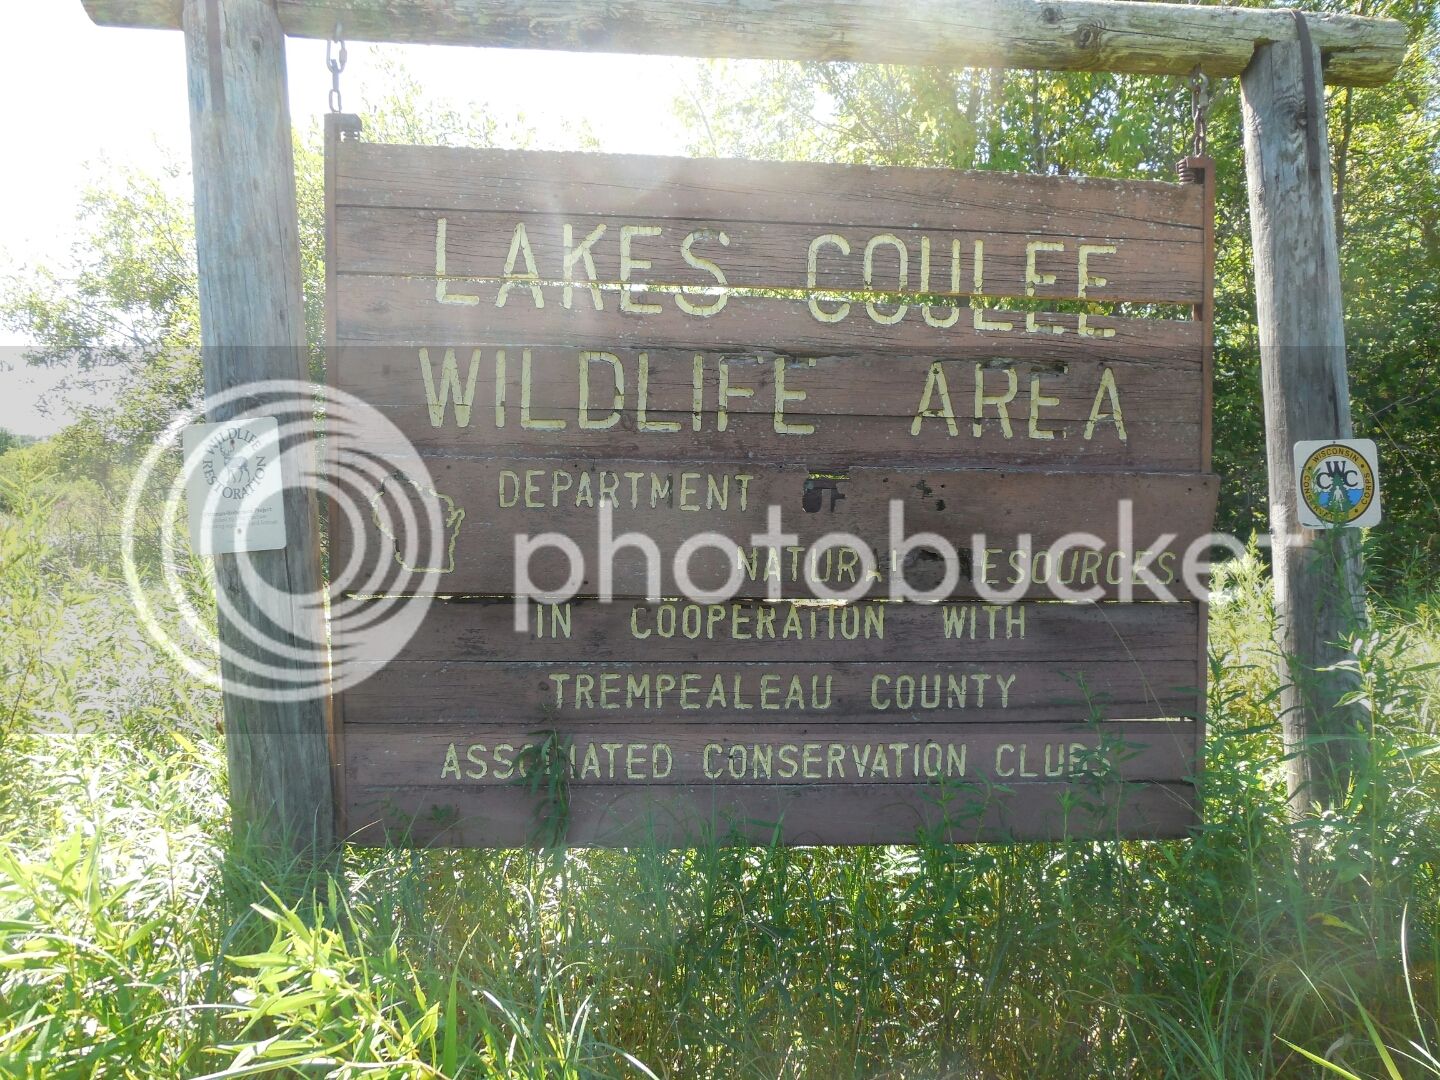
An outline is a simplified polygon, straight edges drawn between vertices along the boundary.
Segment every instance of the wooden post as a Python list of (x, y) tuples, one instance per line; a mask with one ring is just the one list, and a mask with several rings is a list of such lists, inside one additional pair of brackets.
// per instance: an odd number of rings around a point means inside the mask
[[(271, 0), (187, 0), (183, 9), (192, 133), (196, 232), (205, 383), (208, 395), (264, 379), (308, 379), (292, 144), (285, 71), (284, 35)], [(241, 682), (233, 664), (222, 663), (227, 752), (232, 809), (237, 836), (282, 852), (328, 849), (335, 842), (328, 742), (328, 702), (323, 695), (302, 701), (266, 701), (233, 689)], [(221, 646), (267, 664), (288, 663), (279, 653), (249, 640), (245, 626), (262, 628), (281, 643), (324, 656), (324, 625), (320, 609), (308, 601), (323, 594), (315, 494), (288, 481), (285, 502), (289, 545), (283, 550), (215, 557), (217, 585), (235, 608), (235, 619), (220, 618)], [(274, 588), (274, 596), (258, 597), (240, 578), (241, 559)], [(240, 409), (242, 402), (209, 419), (220, 422)]]
[(1340, 283), (1319, 53), (1299, 23), (1290, 37), (1260, 46), (1241, 79), (1266, 428), (1273, 565), (1278, 643), (1284, 656), (1286, 685), (1281, 696), (1282, 720), (1289, 760), (1288, 779), (1292, 809), (1303, 814), (1312, 804), (1331, 805), (1345, 793), (1358, 718), (1355, 708), (1336, 705), (1354, 683), (1348, 673), (1321, 670), (1349, 656), (1342, 643), (1363, 617), (1362, 581), (1356, 532), (1343, 529), (1320, 532), (1299, 528), (1292, 450), (1298, 440), (1348, 437), (1352, 434)]

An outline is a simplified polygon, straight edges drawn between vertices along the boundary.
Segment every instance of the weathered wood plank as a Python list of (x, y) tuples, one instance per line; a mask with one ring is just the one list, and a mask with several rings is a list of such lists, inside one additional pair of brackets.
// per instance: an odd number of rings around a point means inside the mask
[[(694, 432), (688, 413), (647, 412), (648, 422), (679, 425), (678, 432), (637, 432), (632, 414), (604, 433), (578, 431), (576, 410), (536, 408), (537, 414), (566, 421), (566, 433), (508, 428), (490, 433), (515, 455), (565, 460), (594, 453), (635, 458), (671, 455), (691, 461), (709, 454), (728, 461), (780, 464), (802, 460), (813, 470), (830, 471), (902, 461), (915, 465), (945, 467), (960, 461), (982, 467), (1018, 466), (1056, 468), (1068, 465), (1136, 470), (1196, 468), (1202, 426), (1194, 420), (1132, 420), (1131, 401), (1126, 400), (1126, 441), (1083, 440), (1084, 417), (1062, 422), (1046, 419), (1040, 428), (1057, 433), (1054, 440), (1027, 438), (1026, 391), (1015, 398), (1020, 407), (1011, 423), (1016, 434), (1008, 441), (997, 431), (973, 438), (970, 418), (961, 416), (955, 435), (949, 432), (943, 420), (927, 419), (918, 434), (912, 434), (909, 421), (892, 417), (785, 414), (787, 423), (815, 427), (805, 438), (775, 434), (769, 417), (749, 413), (731, 414), (726, 431), (716, 431), (712, 414), (706, 414), (706, 429)], [(380, 410), (402, 430), (416, 432), (414, 447), (443, 456), (481, 453), (485, 444), (475, 429), (432, 428), (423, 406)]]
[(986, 664), (900, 662), (894, 652), (877, 648), (868, 662), (795, 663), (778, 656), (772, 663), (737, 664), (702, 661), (668, 665), (605, 660), (565, 663), (516, 662), (470, 663), (394, 662), (347, 692), (347, 726), (378, 723), (423, 726), (446, 720), (511, 721), (539, 726), (585, 722), (634, 723), (639, 719), (723, 727), (750, 717), (771, 720), (778, 726), (806, 721), (851, 721), (872, 726), (885, 722), (1081, 721), (1093, 713), (1115, 720), (1193, 714), (1199, 677), (1193, 656), (1138, 664), (1125, 659), (1098, 660), (1081, 665), (1058, 663), (1033, 653), (1023, 659)]
[(512, 787), (549, 769), (565, 776), (571, 786), (655, 786), (772, 783), (782, 786), (856, 784), (891, 786), (933, 780), (1015, 785), (1057, 782), (1081, 778), (1163, 782), (1190, 781), (1194, 771), (1194, 721), (1142, 721), (1096, 724), (919, 725), (904, 721), (861, 726), (819, 722), (754, 725), (731, 716), (722, 726), (616, 723), (590, 728), (547, 722), (542, 729), (491, 722), (354, 727), (348, 732), (346, 769), (351, 780), (370, 783), (382, 776), (388, 786)]
[(1353, 736), (1366, 723), (1360, 708), (1337, 703), (1359, 686), (1345, 644), (1365, 618), (1358, 532), (1344, 528), (1321, 533), (1299, 527), (1292, 446), (1298, 441), (1352, 436), (1342, 300), (1323, 98), (1317, 84), (1308, 85), (1304, 65), (1320, 62), (1315, 51), (1293, 33), (1260, 49), (1241, 80), (1265, 418), (1275, 606), (1282, 668), (1281, 715), (1288, 752), (1287, 767), (1291, 805), (1300, 815), (1345, 793), (1349, 755), (1360, 748)]
[[(435, 278), (395, 278), (340, 274), (336, 302), (339, 345), (421, 345), (502, 341), (593, 349), (625, 348), (752, 349), (758, 345), (821, 353), (845, 351), (924, 353), (939, 358), (1063, 359), (1084, 353), (1094, 356), (1153, 356), (1165, 352), (1199, 352), (1200, 331), (1194, 322), (1088, 313), (1082, 334), (1079, 313), (1035, 312), (1031, 323), (1025, 312), (1008, 310), (1002, 302), (961, 308), (958, 319), (946, 326), (928, 325), (918, 305), (907, 305), (898, 322), (882, 322), (861, 303), (815, 301), (827, 315), (841, 315), (834, 323), (815, 318), (806, 300), (730, 293), (723, 308), (703, 318), (681, 310), (677, 294), (654, 289), (632, 293), (635, 304), (656, 305), (657, 311), (619, 311), (613, 298), (598, 312), (581, 290), (576, 290), (569, 309), (563, 305), (563, 283), (512, 287), (502, 308), (495, 288), (488, 303), (437, 302)], [(882, 305), (879, 315), (892, 318), (896, 309)]]
[[(1161, 839), (1186, 836), (1196, 823), (1194, 788), (1188, 784), (1114, 784), (932, 785), (841, 785), (814, 787), (767, 785), (705, 785), (652, 788), (578, 786), (569, 791), (563, 842), (573, 845), (641, 845), (684, 846), (714, 841), (811, 845), (832, 844), (914, 843), (922, 837), (950, 843), (1054, 840), (1069, 837)], [(352, 842), (373, 845), (508, 847), (532, 843), (542, 838), (536, 815), (543, 802), (516, 789), (480, 787), (358, 787), (346, 805)]]
[(1058, 230), (1062, 234), (1192, 243), (1201, 239), (1203, 203), (1193, 184), (906, 167), (616, 154), (405, 146), (358, 142), (343, 148), (338, 160), (336, 206), (485, 212), (584, 213), (606, 217), (727, 220), (855, 227), (880, 232), (893, 228), (976, 231), (981, 233), (1020, 234)]
[[(833, 223), (811, 225), (748, 220), (738, 215), (756, 213), (737, 206), (734, 217), (719, 219), (662, 219), (639, 213), (629, 217), (601, 217), (582, 210), (571, 211), (468, 213), (340, 207), (336, 220), (339, 266), (347, 273), (437, 278), (437, 248), (444, 246), (444, 276), (451, 292), (479, 295), (482, 304), (494, 304), (517, 231), (523, 226), (539, 275), (544, 279), (599, 283), (599, 294), (578, 283), (573, 289), (581, 302), (593, 305), (595, 296), (615, 308), (623, 281), (621, 247), (624, 226), (642, 224), (660, 232), (629, 240), (629, 250), (651, 266), (629, 275), (653, 285), (701, 290), (717, 286), (715, 272), (686, 261), (685, 251), (713, 262), (731, 288), (846, 291), (893, 308), (893, 294), (921, 297), (1026, 297), (1089, 301), (1194, 304), (1202, 298), (1203, 241), (1199, 235), (1182, 239), (1124, 239), (1109, 233), (1083, 232), (1083, 223), (1060, 218), (1026, 233), (947, 229), (921, 230), (893, 225), (856, 229)], [(595, 269), (566, 267), (564, 259), (592, 236), (586, 248)], [(693, 292), (690, 299), (697, 305), (713, 305), (714, 296)], [(811, 267), (811, 246), (818, 237), (839, 237), (817, 245)], [(1086, 281), (1080, 281), (1080, 252), (1084, 248)], [(934, 307), (935, 319), (949, 316), (944, 304)], [(1030, 253), (1029, 244), (1050, 245)]]
[[(908, 169), (345, 144), (338, 147), (332, 214), (337, 220), (337, 343), (514, 340), (599, 348), (741, 346), (767, 339), (795, 348), (841, 348), (996, 349), (1007, 355), (1075, 354), (1091, 344), (1106, 353), (1199, 347), (1195, 328), (1105, 308), (1120, 299), (1186, 304), (1206, 300), (1204, 194), (1197, 185), (1083, 180)], [(890, 304), (822, 293), (868, 286), (874, 292), (950, 294), (952, 304)], [(1087, 313), (1004, 312), (1007, 295), (1035, 302), (1084, 299)], [(799, 289), (790, 298), (736, 295), (732, 289)], [(974, 297), (975, 311), (963, 309), (959, 297)]]
[[(203, 367), (207, 394), (216, 395), (257, 381), (308, 379), (291, 133), (286, 94), (284, 41), (273, 6), (265, 0), (235, 0), (219, 6), (191, 0), (183, 5), (194, 169), (196, 230)], [(230, 797), (235, 828), (255, 842), (278, 849), (323, 851), (334, 844), (334, 821), (328, 739), (329, 701), (324, 696), (267, 698), (319, 680), (324, 669), (325, 632), (322, 611), (312, 600), (323, 593), (318, 515), (313, 490), (291, 478), (284, 491), (288, 546), (284, 549), (215, 556), (216, 587), (224, 594), (218, 617)], [(249, 406), (234, 400), (225, 410), (213, 410), (207, 419), (220, 422)]]
[[(923, 65), (1029, 68), (1185, 75), (1199, 63), (1210, 75), (1239, 75), (1258, 45), (1284, 37), (1286, 14), (1272, 10), (1104, 0), (915, 0), (900, 7), (882, 0), (836, 0), (822, 5), (804, 0), (603, 0), (278, 0), (276, 7), (288, 35), (325, 39), (340, 21), (347, 39), (372, 41), (797, 60), (843, 60)], [(1389, 20), (1316, 13), (1314, 36), (1326, 61), (1326, 82), (1377, 86), (1392, 78), (1403, 58), (1407, 34), (1403, 24)], [(102, 25), (178, 28), (181, 0), (83, 0), (91, 18)]]
[(1153, 661), (1193, 659), (1197, 656), (1198, 618), (1194, 603), (1070, 604), (1057, 602), (916, 604), (861, 601), (850, 608), (789, 602), (737, 601), (726, 604), (697, 604), (686, 601), (605, 603), (583, 598), (566, 605), (536, 608), (526, 631), (517, 631), (512, 600), (435, 601), (413, 636), (401, 644), (393, 623), (385, 622), (356, 633), (337, 632), (331, 647), (348, 662), (393, 658), (397, 661), (584, 661), (600, 655), (659, 663), (699, 661), (770, 661), (780, 654), (789, 662), (838, 662), (871, 660), (881, 653), (933, 662), (997, 663), (1041, 656), (1062, 667), (1125, 657), (1141, 666)]
[[(640, 528), (659, 545), (661, 596), (688, 594), (673, 579), (673, 553), (686, 538), (712, 530), (742, 547), (738, 596), (767, 596), (767, 556), (751, 540), (766, 529), (769, 506), (782, 508), (782, 525), (798, 538), (777, 557), (773, 568), (785, 597), (808, 595), (801, 551), (835, 530), (853, 533), (876, 553), (875, 594), (881, 594), (896, 571), (916, 584), (935, 566), (927, 558), (890, 567), (890, 501), (904, 499), (906, 535), (933, 530), (967, 553), (982, 534), (985, 551), (962, 568), (958, 595), (974, 596), (974, 576), (999, 589), (1013, 582), (1028, 597), (1052, 598), (1055, 579), (1114, 598), (1128, 580), (1117, 512), (1123, 501), (1133, 508), (1133, 551), (1151, 551), (1161, 583), (1178, 583), (1185, 546), (1210, 530), (1216, 495), (1215, 478), (1196, 474), (1084, 473), (943, 469), (850, 469), (843, 479), (813, 475), (807, 467), (709, 462), (460, 458), (428, 458), (433, 489), (452, 501), (452, 533), (443, 538), (417, 537), (418, 551), (453, 551), (438, 587), (443, 594), (514, 595), (513, 537), (562, 529), (587, 553), (578, 594), (597, 595), (597, 502), (608, 493), (614, 503), (614, 534)], [(375, 494), (377, 511), (356, 537), (348, 517), (331, 523), (332, 563), (389, 561), (397, 549), (378, 527), (382, 517), (398, 530), (388, 491)], [(732, 564), (720, 550), (705, 546), (688, 561), (695, 588), (720, 589), (731, 577)], [(1104, 548), (1085, 553), (1073, 548), (1059, 560), (1025, 561), (1018, 537), (1027, 533), (1036, 553), (1077, 532), (1099, 536)], [(557, 589), (568, 577), (569, 561), (552, 547), (536, 550), (529, 563), (535, 585)], [(631, 550), (615, 559), (615, 595), (646, 596), (645, 563)], [(847, 589), (856, 582), (859, 562), (834, 550), (815, 565), (819, 579), (832, 588)], [(1156, 599), (1144, 586), (1135, 587), (1135, 599)], [(410, 488), (400, 485), (393, 497), (409, 498)]]
[[(548, 347), (372, 348), (343, 348), (331, 354), (332, 383), (378, 407), (418, 450), (443, 454), (471, 454), (502, 446), (507, 454), (567, 457), (576, 454), (790, 462), (802, 457), (810, 466), (890, 463), (1063, 464), (1190, 469), (1200, 465), (1203, 400), (1200, 364), (1185, 355), (1109, 363), (1080, 356), (1069, 362), (935, 361), (925, 356), (846, 354), (811, 356), (757, 349), (744, 353), (620, 349), (597, 351)], [(1083, 437), (1109, 377), (1125, 416), (1126, 439)], [(561, 430), (521, 426), (519, 408), (527, 388), (532, 414), (564, 422)], [(956, 423), (937, 415), (947, 400)], [(1004, 413), (1012, 434), (1006, 437), (999, 413)], [(720, 400), (722, 383), (734, 392)]]

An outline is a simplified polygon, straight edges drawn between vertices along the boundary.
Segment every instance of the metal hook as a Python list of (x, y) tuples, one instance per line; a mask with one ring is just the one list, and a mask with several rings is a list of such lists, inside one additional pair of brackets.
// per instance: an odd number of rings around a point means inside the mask
[(1210, 83), (1208, 77), (1197, 63), (1190, 76), (1191, 102), (1193, 133), (1192, 151), (1194, 156), (1201, 157), (1206, 155), (1208, 143), (1207, 130), (1208, 111), (1211, 103), (1209, 89)]

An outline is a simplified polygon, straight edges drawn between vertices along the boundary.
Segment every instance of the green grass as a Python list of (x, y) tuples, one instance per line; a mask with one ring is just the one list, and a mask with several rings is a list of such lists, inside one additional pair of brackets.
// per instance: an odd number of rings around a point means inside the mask
[(1212, 622), (1213, 670), (1204, 829), (1190, 842), (837, 849), (712, 848), (684, 851), (347, 852), (343, 874), (309, 881), (230, 842), (217, 696), (168, 664), (141, 637), (105, 557), (75, 559), (62, 500), (36, 499), (37, 484), (7, 491), (0, 535), (0, 1075), (57, 1077), (241, 1075), (803, 1077), (1439, 1077), (1440, 772), (1433, 715), (1440, 606), (1423, 596), (1378, 611), (1360, 650), (1360, 676), (1372, 720), (1371, 761), (1345, 804), (1320, 820), (1293, 826), (1284, 811), (1266, 580), (1253, 560), (1231, 568)]

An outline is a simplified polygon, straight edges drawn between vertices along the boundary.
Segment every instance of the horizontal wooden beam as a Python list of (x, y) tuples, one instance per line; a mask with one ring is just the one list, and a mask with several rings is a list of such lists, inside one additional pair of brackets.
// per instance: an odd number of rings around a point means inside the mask
[[(286, 34), (312, 38), (330, 37), (338, 21), (347, 40), (692, 56), (802, 60), (837, 60), (922, 65), (1025, 68), (1185, 76), (1198, 65), (1210, 76), (1235, 76), (1245, 69), (1257, 46), (1295, 35), (1290, 11), (1121, 0), (907, 0), (675, 0), (275, 0)], [(1311, 37), (1323, 56), (1327, 83), (1366, 86), (1383, 84), (1393, 77), (1406, 52), (1407, 30), (1399, 21), (1315, 12), (1307, 15)], [(93, 20), (100, 25), (179, 29), (182, 0), (82, 0)]]

